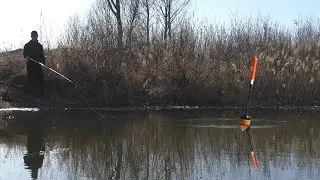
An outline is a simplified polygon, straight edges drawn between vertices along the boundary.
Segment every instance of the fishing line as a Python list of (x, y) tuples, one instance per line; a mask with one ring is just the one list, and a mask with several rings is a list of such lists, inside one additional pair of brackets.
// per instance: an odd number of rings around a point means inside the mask
[(28, 56), (29, 61), (30, 59), (31, 61), (41, 65), (41, 66), (45, 67), (51, 71), (57, 74), (61, 77), (68, 81), (69, 82), (74, 85), (75, 89), (77, 89), (79, 94), (83, 99), (89, 107), (89, 109), (93, 110), (96, 113), (102, 117), (106, 117), (100, 113), (90, 106), (89, 103), (85, 97), (80, 91), (78, 88), (77, 84), (76, 84), (71, 80), (60, 73), (49, 67), (44, 64), (33, 59), (29, 57)]

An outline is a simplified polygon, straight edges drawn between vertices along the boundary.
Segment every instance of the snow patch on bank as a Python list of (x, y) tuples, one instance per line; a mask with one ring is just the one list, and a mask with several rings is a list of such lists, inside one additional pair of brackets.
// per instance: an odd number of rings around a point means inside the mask
[(41, 110), (38, 108), (0, 108), (0, 111), (30, 111), (35, 112)]

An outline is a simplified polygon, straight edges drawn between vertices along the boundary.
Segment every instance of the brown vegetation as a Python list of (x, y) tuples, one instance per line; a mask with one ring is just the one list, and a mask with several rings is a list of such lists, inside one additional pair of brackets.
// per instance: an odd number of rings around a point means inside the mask
[(252, 104), (259, 105), (314, 105), (319, 103), (320, 86), (318, 86), (320, 78), (319, 23), (308, 19), (301, 19), (295, 22), (295, 26), (289, 29), (260, 17), (254, 20), (233, 18), (228, 25), (198, 25), (185, 14), (189, 1), (175, 0), (98, 0), (90, 10), (87, 17), (83, 20), (76, 16), (71, 18), (69, 25), (61, 38), (57, 49), (52, 51), (48, 60), (50, 66), (74, 80), (79, 86), (79, 90), (97, 106), (140, 105), (244, 105), (248, 89), (250, 66), (254, 56), (259, 56), (258, 70), (252, 96)]

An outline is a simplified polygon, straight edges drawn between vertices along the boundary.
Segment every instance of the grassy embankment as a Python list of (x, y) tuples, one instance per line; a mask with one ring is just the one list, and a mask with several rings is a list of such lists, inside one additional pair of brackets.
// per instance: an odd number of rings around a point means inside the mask
[[(191, 20), (185, 19), (178, 24), (176, 29), (172, 30), (172, 36), (165, 41), (160, 27), (155, 23), (150, 25), (150, 36), (146, 36), (146, 30), (141, 24), (143, 18), (138, 18), (129, 26), (123, 18), (123, 46), (119, 51), (118, 41), (117, 26), (112, 14), (104, 13), (103, 9), (95, 7), (84, 22), (74, 17), (70, 22), (56, 49), (47, 50), (47, 64), (73, 80), (79, 85), (79, 89), (96, 107), (109, 106), (176, 105), (198, 105), (225, 106), (244, 105), (247, 93), (249, 80), (249, 67), (254, 56), (259, 56), (258, 70), (254, 88), (252, 94), (252, 105), (314, 105), (319, 104), (320, 58), (319, 38), (320, 32), (319, 23), (306, 19), (298, 20), (292, 28), (284, 28), (272, 22), (262, 18), (241, 20), (237, 19), (230, 21), (230, 28), (226, 25), (210, 25), (204, 24), (198, 25)], [(47, 80), (50, 97), (48, 103), (54, 103), (76, 101), (85, 105), (83, 100), (75, 93), (76, 90), (65, 81), (45, 71), (48, 75)], [(9, 77), (23, 73), (24, 65), (22, 55), (11, 55), (15, 52), (9, 52), (9, 66), (1, 66), (1, 78), (6, 81)]]

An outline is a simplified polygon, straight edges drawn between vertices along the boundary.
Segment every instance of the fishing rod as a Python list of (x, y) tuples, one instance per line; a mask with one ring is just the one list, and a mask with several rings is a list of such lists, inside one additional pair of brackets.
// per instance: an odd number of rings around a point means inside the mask
[(42, 63), (35, 60), (29, 57), (28, 59), (32, 61), (41, 65), (42, 66), (47, 68), (53, 72), (59, 75), (65, 79), (70, 82), (74, 85), (76, 86), (76, 84), (72, 81), (60, 73), (47, 66)]
[(251, 90), (253, 86), (255, 78), (257, 66), (258, 59), (256, 56), (253, 61), (250, 82), (248, 95), (246, 105), (245, 111), (243, 115), (241, 116), (240, 127), (242, 133), (247, 133), (247, 134), (249, 138), (249, 143), (251, 150), (251, 155), (253, 162), (255, 168), (258, 168), (258, 164), (256, 158), (253, 148), (250, 135), (250, 127), (251, 119), (247, 112), (248, 111), (248, 107), (250, 98)]
[[(28, 56), (28, 60), (29, 60), (36, 63), (41, 65), (41, 66), (45, 67), (51, 71), (57, 74), (61, 77), (63, 78), (74, 85), (76, 90), (78, 86), (71, 80), (65, 76), (51, 68), (42, 63), (35, 60), (29, 57)], [(102, 117), (106, 117), (100, 113), (93, 108), (90, 108), (91, 107), (88, 102), (87, 100), (81, 92), (79, 91), (80, 96), (81, 96), (89, 107), (90, 110), (91, 109), (96, 113)]]

